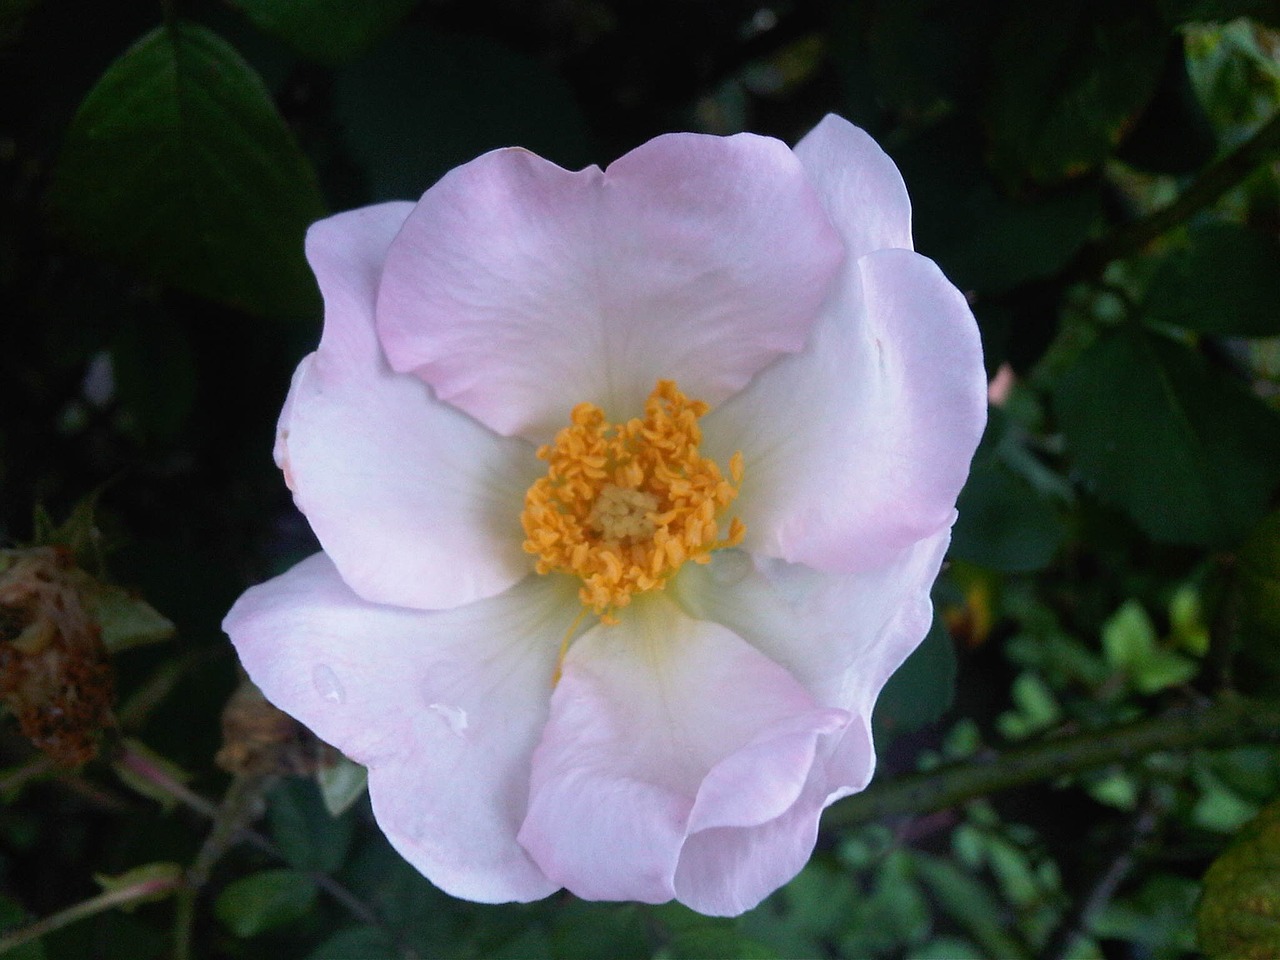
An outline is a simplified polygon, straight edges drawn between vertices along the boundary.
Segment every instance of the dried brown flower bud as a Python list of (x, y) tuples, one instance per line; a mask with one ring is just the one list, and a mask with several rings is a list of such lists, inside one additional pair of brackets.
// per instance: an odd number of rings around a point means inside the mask
[(83, 585), (94, 582), (75, 567), (71, 553), (58, 546), (0, 552), (0, 699), (17, 718), (22, 731), (34, 745), (60, 764), (77, 766), (96, 755), (100, 731), (113, 725), (114, 677), (100, 627), (90, 615)]
[(228, 700), (222, 715), (223, 745), (214, 759), (217, 764), (229, 773), (247, 775), (307, 775), (335, 763), (338, 755), (334, 749), (318, 739), (304, 726), (271, 704), (253, 683), (245, 679)]

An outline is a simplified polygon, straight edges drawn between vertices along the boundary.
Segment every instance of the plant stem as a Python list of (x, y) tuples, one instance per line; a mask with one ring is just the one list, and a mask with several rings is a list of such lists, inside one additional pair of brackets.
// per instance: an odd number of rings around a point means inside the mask
[(829, 829), (842, 829), (890, 817), (928, 813), (1006, 789), (1091, 770), (1111, 764), (1131, 762), (1154, 752), (1228, 746), (1261, 741), (1280, 741), (1280, 705), (1251, 700), (1226, 691), (1207, 704), (1172, 710), (1162, 715), (1123, 726), (1058, 737), (998, 754), (994, 752), (873, 786), (830, 807), (822, 824)]
[(108, 891), (58, 912), (5, 936), (0, 938), (0, 955), (21, 945), (76, 922), (117, 907), (171, 893), (177, 890), (181, 882), (179, 877), (164, 877), (142, 881), (133, 885)]
[(1084, 248), (1068, 272), (1069, 276), (1084, 277), (1096, 275), (1110, 262), (1138, 252), (1159, 236), (1190, 219), (1193, 215), (1214, 202), (1245, 179), (1260, 165), (1280, 153), (1280, 112), (1235, 150), (1204, 169), (1196, 180), (1173, 202), (1118, 229), (1106, 237)]
[(202, 845), (193, 864), (186, 870), (178, 896), (174, 928), (173, 960), (188, 960), (195, 917), (196, 900), (207, 881), (212, 869), (255, 813), (255, 808), (271, 781), (264, 777), (237, 776), (232, 781), (214, 817), (212, 829)]
[[(144, 756), (130, 749), (126, 742), (116, 761), (151, 783), (191, 810), (208, 819), (215, 820), (215, 834), (221, 808), (176, 780)], [(393, 929), (368, 905), (337, 880), (322, 871), (306, 871), (317, 886), (342, 905), (359, 921), (382, 930), (390, 936), (403, 960), (414, 960), (416, 955), (397, 931)], [(230, 828), (232, 842), (244, 842), (276, 860), (285, 861), (284, 855), (272, 841), (242, 823), (231, 823)], [(194, 908), (194, 896), (189, 905), (185, 896), (179, 903), (179, 913), (174, 930), (180, 930), (192, 921), (181, 914)], [(178, 949), (183, 949), (180, 935), (175, 944)]]

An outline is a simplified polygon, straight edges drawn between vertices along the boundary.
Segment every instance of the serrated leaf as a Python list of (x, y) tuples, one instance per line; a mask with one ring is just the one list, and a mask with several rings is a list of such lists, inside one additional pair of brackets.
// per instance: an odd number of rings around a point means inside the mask
[(138, 268), (173, 286), (259, 314), (293, 316), (313, 313), (318, 303), (316, 288), (302, 254), (303, 233), (324, 210), (314, 173), (272, 103), (260, 78), (232, 47), (205, 27), (181, 22), (151, 31), (110, 67), (84, 101), (69, 128), (47, 199), (56, 224), (88, 252)]
[(234, 881), (223, 890), (215, 902), (215, 912), (220, 921), (237, 937), (248, 938), (294, 921), (305, 915), (314, 903), (317, 891), (314, 882), (305, 874), (297, 870), (276, 869), (262, 871)]
[(322, 767), (317, 770), (316, 777), (325, 808), (331, 816), (337, 817), (343, 814), (363, 796), (367, 789), (367, 768), (341, 756), (333, 766)]
[(1280, 334), (1280, 243), (1271, 235), (1233, 224), (1214, 222), (1189, 231), (1187, 247), (1169, 253), (1151, 280), (1143, 307), (1143, 315), (1148, 320), (1166, 323), (1205, 333), (1261, 337)]
[(1043, 182), (1053, 182), (1081, 174), (1102, 162), (1154, 93), (1164, 63), (1167, 33), (1156, 16), (1139, 4), (1096, 5), (1084, 0), (1066, 0), (1052, 5), (1016, 4), (995, 44), (995, 58), (1002, 68), (994, 74), (987, 114), (994, 167), (1013, 180), (1026, 177)]
[(1158, 541), (1218, 545), (1237, 544), (1259, 519), (1280, 479), (1280, 419), (1224, 373), (1209, 368), (1200, 357), (1165, 336), (1127, 327), (1102, 336), (1063, 373), (1054, 395), (1054, 406), (1077, 469), (1102, 498), (1122, 507), (1150, 537)]
[(1227, 850), (1212, 864), (1204, 878), (1203, 894), (1197, 913), (1199, 945), (1212, 960), (1269, 960), (1280, 955), (1280, 886), (1275, 882), (1280, 870), (1280, 801), (1269, 805), (1251, 822), (1242, 828)]
[(259, 29), (284, 41), (306, 57), (331, 66), (352, 60), (364, 53), (413, 9), (420, 0), (362, 0), (358, 4), (345, 0), (235, 0), (236, 6), (240, 7)]

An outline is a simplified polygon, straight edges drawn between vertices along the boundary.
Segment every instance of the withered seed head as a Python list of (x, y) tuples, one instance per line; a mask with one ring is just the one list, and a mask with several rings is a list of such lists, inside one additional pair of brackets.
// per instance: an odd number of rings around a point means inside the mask
[(96, 754), (100, 732), (113, 725), (114, 676), (99, 627), (88, 614), (82, 587), (85, 576), (76, 570), (70, 552), (55, 546), (3, 552), (6, 563), (0, 569), (0, 700), (16, 716), (23, 734), (56, 762), (70, 766), (85, 762)]

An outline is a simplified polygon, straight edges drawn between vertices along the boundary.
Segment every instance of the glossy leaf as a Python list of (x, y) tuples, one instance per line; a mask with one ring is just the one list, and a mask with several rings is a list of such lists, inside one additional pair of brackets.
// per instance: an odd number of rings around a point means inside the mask
[(1280, 954), (1280, 887), (1275, 882), (1280, 869), (1280, 803), (1273, 803), (1241, 830), (1228, 849), (1212, 865), (1204, 878), (1204, 892), (1196, 915), (1200, 947), (1213, 960), (1269, 960)]
[(1270, 234), (1229, 223), (1212, 223), (1190, 232), (1188, 246), (1170, 253), (1152, 278), (1142, 310), (1146, 319), (1180, 326), (1199, 332), (1261, 337), (1280, 334), (1280, 241)]
[(1238, 543), (1261, 516), (1280, 479), (1280, 419), (1225, 374), (1209, 367), (1200, 357), (1166, 337), (1130, 328), (1106, 334), (1076, 359), (1059, 380), (1054, 398), (1055, 409), (1079, 475), (1105, 500), (1122, 507), (1153, 540), (1182, 543), (1223, 544)]
[(203, 26), (181, 23), (152, 31), (110, 66), (80, 107), (67, 133), (48, 198), (55, 224), (87, 252), (128, 265), (167, 284), (259, 314), (304, 315), (314, 311), (319, 299), (301, 250), (305, 227), (324, 213), (314, 171), (299, 150), (255, 71), (224, 41)]

